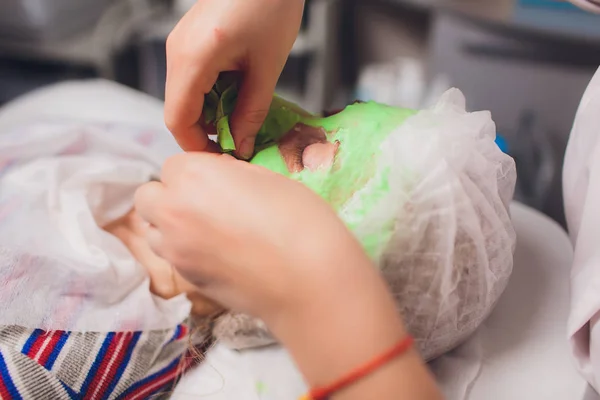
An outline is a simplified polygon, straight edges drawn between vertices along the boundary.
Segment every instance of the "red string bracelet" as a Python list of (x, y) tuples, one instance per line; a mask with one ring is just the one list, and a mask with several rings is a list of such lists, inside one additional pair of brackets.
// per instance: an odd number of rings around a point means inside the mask
[(328, 400), (329, 397), (343, 389), (353, 384), (371, 374), (391, 361), (406, 352), (412, 347), (414, 340), (411, 336), (407, 336), (391, 349), (385, 353), (353, 371), (341, 379), (328, 386), (315, 388), (311, 389), (307, 395), (303, 396), (300, 400)]

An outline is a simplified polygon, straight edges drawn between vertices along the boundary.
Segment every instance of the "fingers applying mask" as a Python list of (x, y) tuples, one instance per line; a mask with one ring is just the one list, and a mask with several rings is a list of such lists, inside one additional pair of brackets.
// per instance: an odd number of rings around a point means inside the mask
[(165, 190), (163, 184), (158, 181), (153, 181), (140, 186), (136, 191), (134, 201), (136, 211), (142, 220), (153, 226), (159, 226), (159, 214), (161, 206), (164, 202)]
[[(201, 124), (201, 119), (204, 102), (204, 95), (210, 91), (218, 78), (218, 71), (214, 63), (216, 48), (210, 41), (202, 40), (189, 40), (189, 31), (187, 27), (194, 15), (185, 15), (167, 39), (166, 51), (167, 59), (167, 73), (165, 91), (165, 104), (164, 113), (165, 123), (182, 149), (186, 151), (199, 151), (220, 152), (219, 147), (208, 138), (208, 134)], [(190, 53), (196, 56), (190, 57)]]
[(204, 100), (202, 87), (204, 84), (194, 81), (195, 71), (189, 70), (186, 75), (181, 71), (183, 67), (168, 59), (168, 65), (167, 82), (165, 92), (165, 104), (164, 113), (165, 123), (167, 127), (171, 132), (182, 149), (186, 151), (205, 151), (210, 142), (207, 134), (201, 126), (199, 122), (201, 116)]
[(165, 97), (165, 122), (167, 127), (172, 133), (180, 147), (185, 151), (205, 151), (213, 153), (220, 153), (221, 150), (217, 144), (208, 138), (208, 134), (214, 133), (207, 130), (200, 121), (204, 102), (204, 97), (201, 91), (187, 90), (178, 90), (177, 87), (182, 84), (173, 83), (166, 92)]
[(245, 74), (242, 81), (235, 109), (232, 115), (231, 126), (237, 150), (237, 156), (243, 159), (247, 159), (251, 158), (253, 154), (256, 135), (263, 124), (268, 114), (271, 104), (277, 81), (282, 70), (269, 70), (269, 68), (262, 65), (256, 65), (256, 67), (249, 69)]
[(148, 244), (154, 253), (160, 257), (164, 257), (161, 250), (163, 242), (161, 231), (156, 227), (160, 226), (160, 215), (163, 208), (165, 193), (165, 189), (162, 183), (158, 181), (153, 181), (139, 187), (135, 193), (134, 202), (137, 214), (141, 220), (139, 223)]

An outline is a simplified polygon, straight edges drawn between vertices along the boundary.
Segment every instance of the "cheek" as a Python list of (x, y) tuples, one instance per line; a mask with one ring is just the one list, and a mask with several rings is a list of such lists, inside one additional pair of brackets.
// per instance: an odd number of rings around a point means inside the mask
[(350, 166), (346, 165), (342, 167), (343, 159), (337, 161), (341, 161), (340, 168), (345, 168), (332, 176), (334, 180), (328, 201), (337, 209), (345, 204), (356, 192), (360, 190), (372, 179), (376, 172), (377, 166), (376, 158), (373, 157), (363, 164)]
[(304, 150), (302, 156), (302, 162), (304, 167), (312, 171), (322, 170), (331, 168), (333, 164), (335, 156), (339, 147), (339, 142), (333, 143), (325, 142), (327, 143), (317, 143), (307, 146)]

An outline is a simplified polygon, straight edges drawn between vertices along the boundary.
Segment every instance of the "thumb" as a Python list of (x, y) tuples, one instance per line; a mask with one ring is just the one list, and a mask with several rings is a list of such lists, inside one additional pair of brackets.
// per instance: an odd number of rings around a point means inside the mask
[(237, 156), (244, 159), (248, 159), (253, 155), (255, 140), (257, 133), (263, 124), (268, 114), (279, 75), (278, 73), (274, 73), (262, 72), (269, 69), (257, 67), (247, 71), (244, 75), (238, 97), (235, 110), (232, 115), (231, 122), (231, 127), (237, 150)]

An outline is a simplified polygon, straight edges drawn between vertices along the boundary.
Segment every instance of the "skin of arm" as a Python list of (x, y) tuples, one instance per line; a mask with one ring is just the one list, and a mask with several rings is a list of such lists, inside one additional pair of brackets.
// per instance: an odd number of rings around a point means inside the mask
[(170, 264), (153, 253), (144, 237), (143, 223), (135, 211), (131, 210), (128, 214), (102, 228), (115, 236), (125, 245), (134, 257), (145, 269), (150, 279), (150, 291), (161, 298), (170, 299), (185, 293), (192, 304), (192, 315), (196, 317), (210, 317), (218, 314), (223, 311), (219, 306), (203, 296), (197, 288), (182, 278)]
[[(312, 286), (310, 294), (297, 302), (297, 307), (278, 320), (268, 322), (274, 332), (290, 352), (310, 387), (322, 387), (330, 384), (388, 351), (407, 335), (394, 301), (385, 284), (366, 255), (358, 246), (349, 243), (341, 246), (327, 258), (332, 262), (346, 264), (347, 272), (343, 277), (338, 274), (319, 281), (324, 283), (322, 288)], [(392, 399), (431, 400), (443, 399), (432, 376), (418, 353), (411, 349), (369, 375), (331, 397), (336, 400)], [(337, 290), (332, 290), (326, 282), (335, 278)]]

